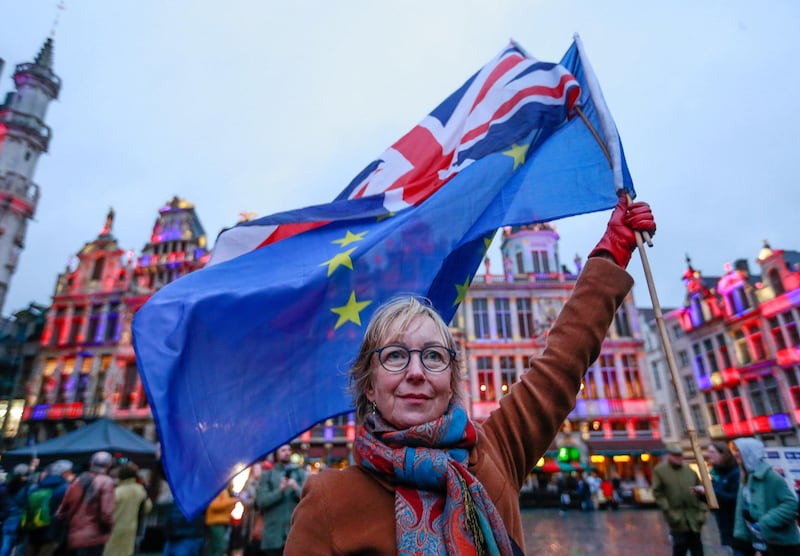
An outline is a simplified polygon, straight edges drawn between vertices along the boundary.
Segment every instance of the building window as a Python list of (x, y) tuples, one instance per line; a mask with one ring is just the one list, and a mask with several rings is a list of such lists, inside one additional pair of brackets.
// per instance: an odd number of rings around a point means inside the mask
[(480, 401), (492, 401), (496, 400), (496, 396), (494, 382), (494, 372), (492, 366), (492, 359), (489, 357), (478, 357), (476, 362), (478, 371), (477, 376), (478, 380), (479, 396)]
[(531, 253), (533, 265), (533, 271), (535, 274), (550, 273), (550, 268), (549, 263), (548, 252), (540, 250), (532, 250)]
[(68, 340), (69, 345), (80, 341), (80, 334), (84, 318), (85, 310), (85, 306), (76, 306), (73, 310), (72, 318), (70, 320), (70, 330)]
[(615, 316), (615, 324), (617, 335), (620, 337), (630, 337), (633, 335), (631, 330), (630, 319), (624, 303), (620, 305), (620, 306)]
[(791, 310), (789, 310), (781, 314), (780, 316), (790, 344), (793, 347), (800, 347), (800, 334), (798, 330), (797, 322)]
[(707, 427), (706, 424), (701, 407), (701, 406), (697, 404), (693, 404), (691, 407), (692, 416), (698, 435), (705, 436)]
[(508, 298), (496, 298), (494, 301), (496, 327), (498, 339), (499, 338), (507, 339), (512, 337), (510, 303)]
[(662, 386), (659, 366), (657, 362), (651, 362), (651, 373), (653, 378), (654, 384), (655, 389), (659, 391), (662, 389)]
[(685, 390), (687, 397), (693, 397), (697, 394), (697, 390), (696, 383), (694, 377), (690, 376), (683, 376), (685, 386)]
[(755, 417), (756, 416), (762, 416), (767, 415), (768, 412), (765, 400), (764, 393), (758, 380), (753, 380), (748, 383), (748, 388), (750, 392), (750, 399)]
[(523, 299), (517, 299), (516, 303), (519, 327), (519, 331), (522, 338), (533, 338), (534, 334), (532, 303), (530, 298)]
[(710, 425), (719, 425), (719, 421), (715, 407), (717, 406), (712, 395), (712, 393), (708, 392), (705, 394), (706, 406), (707, 410), (710, 420)]
[(684, 336), (684, 332), (682, 328), (679, 324), (677, 324), (672, 327), (672, 335), (673, 339), (678, 339), (683, 337)]
[(706, 364), (702, 354), (700, 348), (699, 344), (693, 344), (692, 349), (694, 354), (695, 364), (695, 371), (698, 377), (706, 377), (707, 375)]
[(798, 366), (795, 365), (785, 370), (786, 383), (787, 383), (790, 396), (794, 409), (800, 409), (800, 383), (798, 380)]
[(98, 281), (102, 279), (103, 272), (105, 260), (105, 257), (101, 256), (95, 260), (92, 272), (91, 279), (93, 281)]
[(708, 364), (711, 373), (719, 372), (719, 368), (716, 360), (715, 353), (712, 341), (710, 338), (703, 340), (703, 347), (705, 351), (706, 360)]
[(479, 298), (472, 301), (473, 322), (475, 334), (475, 337), (479, 339), (488, 339), (490, 336), (487, 300), (485, 299)]
[(766, 351), (762, 336), (761, 329), (756, 325), (752, 325), (747, 327), (746, 327), (755, 361), (763, 361), (766, 357)]
[(783, 285), (779, 271), (775, 268), (771, 268), (767, 274), (768, 280), (773, 289), (776, 296), (779, 296), (785, 293), (785, 289)]
[(508, 393), (511, 387), (516, 380), (516, 376), (515, 361), (513, 357), (507, 356), (502, 356), (499, 358), (501, 379), (501, 386), (502, 396)]
[(731, 362), (730, 356), (724, 334), (718, 334), (716, 338), (717, 340), (718, 349), (721, 359), (725, 369), (729, 369), (733, 366)]
[[(516, 255), (516, 263), (517, 267), (516, 269), (516, 273), (524, 273), (524, 267), (523, 256), (521, 252), (517, 252)], [(508, 269), (509, 273), (511, 269)]]
[(688, 354), (686, 350), (679, 350), (678, 355), (679, 363), (681, 367), (685, 367), (689, 366), (690, 362), (690, 359)]
[(91, 308), (86, 338), (86, 342), (91, 343), (96, 343), (99, 339), (97, 338), (99, 329), (102, 310), (102, 305), (98, 304), (93, 304)]
[(734, 346), (739, 364), (742, 366), (746, 366), (752, 363), (753, 360), (750, 351), (745, 335), (741, 329), (738, 329), (733, 331)]
[[(119, 320), (119, 308), (118, 304), (113, 304), (117, 307), (111, 307), (107, 316), (106, 321), (104, 339), (105, 342), (114, 342), (117, 338), (117, 328)], [(110, 310), (112, 309), (117, 309), (114, 311)]]
[(600, 366), (603, 384), (604, 398), (620, 398), (619, 384), (617, 378), (617, 370), (615, 365), (613, 356), (609, 355), (601, 355), (598, 359)]
[(778, 413), (784, 413), (784, 406), (779, 389), (778, 383), (774, 375), (767, 375), (762, 378), (767, 402), (771, 413), (773, 414)]
[(596, 368), (593, 366), (589, 368), (584, 376), (582, 392), (585, 399), (598, 399), (597, 382)]
[(644, 394), (641, 381), (637, 358), (635, 354), (623, 354), (621, 357), (627, 392), (628, 398), (635, 399), (644, 398)]

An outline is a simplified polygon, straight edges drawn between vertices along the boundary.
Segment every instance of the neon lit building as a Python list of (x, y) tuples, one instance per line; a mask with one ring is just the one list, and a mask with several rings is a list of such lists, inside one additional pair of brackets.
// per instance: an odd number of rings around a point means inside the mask
[[(576, 272), (572, 272), (560, 263), (558, 252), (558, 233), (553, 226), (544, 224), (504, 229), (502, 238), (503, 274), (491, 274), (490, 261), (486, 261), (484, 274), (476, 276), (452, 324), (457, 331), (468, 381), (472, 417), (478, 420), (486, 418), (521, 374), (527, 372), (529, 358), (542, 352), (548, 331), (573, 289), (582, 262), (575, 260)], [(651, 388), (645, 368), (644, 349), (638, 313), (631, 293), (620, 309), (605, 341), (600, 356), (587, 373), (574, 411), (570, 414), (543, 464), (547, 465), (561, 448), (568, 447), (578, 469), (592, 463), (603, 474), (609, 474), (613, 468), (624, 478), (634, 478), (635, 474), (649, 472), (650, 455), (663, 452), (663, 444), (660, 438), (659, 415), (652, 400)]]
[(131, 341), (131, 322), (133, 313), (160, 287), (203, 266), (207, 262), (206, 236), (192, 204), (176, 197), (160, 209), (149, 240), (139, 257), (121, 248), (112, 233), (115, 212), (110, 211), (98, 236), (83, 246), (72, 263), (58, 277), (41, 340), (41, 350), (27, 384), (22, 435), (41, 441), (56, 436), (75, 425), (77, 421), (103, 416), (111, 418), (148, 438), (155, 439), (153, 422), (139, 376)]
[(748, 262), (742, 258), (726, 266), (723, 277), (706, 278), (689, 263), (684, 275), (687, 291), (685, 307), (665, 315), (679, 340), (671, 349), (686, 372), (684, 382), (698, 436), (715, 439), (730, 439), (742, 436), (757, 436), (768, 446), (800, 446), (800, 354), (800, 251), (773, 250), (766, 242), (754, 261), (760, 266), (761, 275), (751, 275)]
[[(47, 108), (50, 102), (58, 97), (62, 81), (53, 71), (53, 40), (48, 38), (32, 63), (23, 63), (16, 66), (13, 76), (16, 91), (8, 93), (0, 108), (0, 313), (2, 312), (11, 278), (16, 269), (20, 253), (24, 249), (27, 223), (35, 214), (39, 197), (39, 187), (33, 180), (39, 156), (48, 150), (52, 131), (44, 122)], [(0, 58), (0, 75), (3, 68), (3, 62)]]

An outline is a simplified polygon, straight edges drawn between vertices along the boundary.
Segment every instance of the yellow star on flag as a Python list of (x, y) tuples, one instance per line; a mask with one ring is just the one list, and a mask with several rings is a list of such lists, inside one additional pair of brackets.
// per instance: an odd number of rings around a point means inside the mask
[(328, 269), (327, 276), (330, 277), (333, 272), (340, 266), (344, 266), (353, 271), (353, 265), (350, 256), (356, 248), (352, 248), (344, 252), (336, 254), (334, 257), (319, 265), (322, 266), (328, 265)]
[(525, 159), (529, 146), (530, 145), (517, 145), (516, 143), (508, 150), (502, 153), (513, 158), (514, 160), (514, 165), (513, 170), (517, 170), (520, 165), (524, 163)]
[(351, 233), (348, 229), (344, 238), (332, 241), (332, 243), (338, 244), (343, 247), (345, 247), (350, 244), (362, 240), (367, 233), (367, 231), (356, 234)]
[(470, 282), (470, 278), (468, 275), (463, 284), (455, 284), (457, 291), (457, 296), (455, 302), (454, 300), (453, 306), (459, 305), (464, 299), (469, 288)]
[(356, 300), (355, 292), (351, 292), (350, 297), (346, 305), (338, 307), (334, 307), (330, 309), (334, 314), (340, 315), (334, 327), (334, 331), (347, 322), (352, 322), (361, 327), (360, 311), (361, 311), (373, 302), (371, 301), (362, 301), (360, 302)]
[(392, 211), (385, 214), (378, 216), (376, 219), (377, 223), (387, 219), (395, 216), (397, 214), (393, 211)]

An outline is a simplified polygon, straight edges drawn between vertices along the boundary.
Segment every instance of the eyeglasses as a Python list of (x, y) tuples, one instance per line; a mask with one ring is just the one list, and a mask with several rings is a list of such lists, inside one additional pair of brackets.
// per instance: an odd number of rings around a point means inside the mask
[(410, 363), (412, 353), (419, 353), (421, 363), (426, 370), (433, 373), (440, 373), (447, 369), (454, 359), (456, 354), (454, 350), (441, 346), (431, 346), (421, 349), (409, 349), (400, 345), (389, 345), (373, 351), (378, 355), (381, 366), (387, 371), (393, 373), (398, 373), (404, 371)]

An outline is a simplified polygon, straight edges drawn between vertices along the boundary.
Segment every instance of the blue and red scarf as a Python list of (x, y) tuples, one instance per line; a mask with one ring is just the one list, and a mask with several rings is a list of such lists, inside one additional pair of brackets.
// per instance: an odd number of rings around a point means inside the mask
[(433, 554), (438, 555), (513, 555), (510, 539), (500, 516), (482, 484), (467, 468), (468, 450), (477, 443), (476, 429), (460, 403), (452, 401), (447, 412), (437, 420), (399, 431), (376, 413), (368, 414), (363, 425), (358, 428), (354, 449), (356, 460), (367, 469), (395, 485), (395, 506), (397, 547), (399, 555)]

